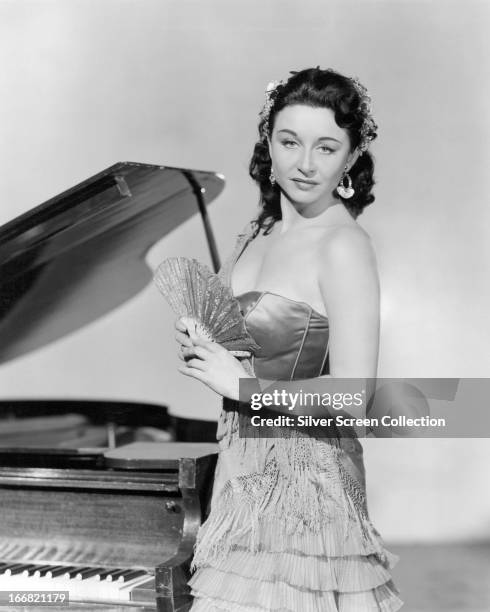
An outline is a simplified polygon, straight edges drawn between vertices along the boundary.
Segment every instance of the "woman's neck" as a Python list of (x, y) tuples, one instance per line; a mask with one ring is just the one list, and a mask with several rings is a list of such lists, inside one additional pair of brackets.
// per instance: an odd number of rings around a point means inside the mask
[(323, 207), (315, 206), (315, 204), (308, 205), (300, 212), (294, 204), (281, 194), (281, 212), (282, 216), (281, 233), (284, 233), (289, 230), (295, 228), (300, 228), (313, 225), (322, 226), (334, 225), (340, 222), (344, 222), (349, 219), (352, 221), (352, 218), (342, 202), (336, 200)]

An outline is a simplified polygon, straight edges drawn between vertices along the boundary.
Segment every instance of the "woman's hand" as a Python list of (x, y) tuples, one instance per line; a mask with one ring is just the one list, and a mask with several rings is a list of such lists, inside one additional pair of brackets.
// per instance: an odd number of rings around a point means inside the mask
[[(183, 374), (201, 381), (218, 394), (234, 400), (239, 400), (239, 378), (252, 378), (245, 370), (238, 359), (233, 356), (223, 347), (218, 343), (200, 338), (191, 339), (186, 337), (191, 342), (191, 346), (182, 342), (180, 357), (185, 363), (177, 369)], [(180, 335), (176, 340), (183, 339)]]
[(195, 324), (190, 317), (181, 317), (175, 321), (175, 338), (179, 345), (179, 350), (185, 347), (190, 349), (193, 345), (192, 339), (196, 335), (192, 333), (195, 328)]

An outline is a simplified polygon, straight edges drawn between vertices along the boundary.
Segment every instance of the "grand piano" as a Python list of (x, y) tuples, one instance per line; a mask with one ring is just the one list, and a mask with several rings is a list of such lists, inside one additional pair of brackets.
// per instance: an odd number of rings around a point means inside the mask
[[(11, 400), (0, 396), (0, 599), (8, 592), (69, 592), (70, 610), (186, 612), (193, 602), (186, 584), (197, 531), (209, 508), (217, 445), (210, 442), (216, 426), (172, 417), (164, 406), (96, 400)], [(224, 180), (217, 173), (127, 162), (116, 164), (0, 227), (0, 365), (37, 349), (89, 323), (127, 301), (151, 282), (152, 274), (144, 260), (147, 250), (156, 242), (199, 210), (215, 271), (220, 263), (205, 207), (223, 190)], [(162, 441), (143, 441), (132, 434), (144, 424), (162, 433)], [(19, 598), (11, 609), (19, 610), (23, 600)], [(0, 600), (3, 610), (8, 600)]]

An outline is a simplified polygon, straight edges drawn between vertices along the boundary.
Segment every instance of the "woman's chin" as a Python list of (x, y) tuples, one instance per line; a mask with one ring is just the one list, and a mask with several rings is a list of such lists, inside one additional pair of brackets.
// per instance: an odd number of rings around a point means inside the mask
[(300, 190), (293, 187), (288, 189), (281, 188), (281, 190), (286, 197), (290, 202), (294, 204), (296, 202), (304, 204), (307, 203), (313, 203), (321, 199), (321, 196), (312, 189), (305, 191)]

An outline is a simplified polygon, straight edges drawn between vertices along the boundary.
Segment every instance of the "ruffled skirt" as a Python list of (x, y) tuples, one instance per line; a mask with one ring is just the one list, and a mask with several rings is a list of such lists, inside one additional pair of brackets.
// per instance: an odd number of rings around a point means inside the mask
[(270, 450), (281, 446), (288, 453), (288, 440), (277, 441), (267, 448), (267, 442), (235, 441), (222, 442), (215, 477), (210, 515), (199, 531), (192, 568), (196, 571), (189, 582), (194, 599), (190, 612), (366, 612), (371, 611), (394, 612), (404, 605), (389, 573), (399, 559), (385, 549), (380, 535), (369, 520), (366, 503), (362, 448), (359, 443), (354, 454), (319, 442), (317, 460), (297, 470), (281, 464), (281, 453)]

